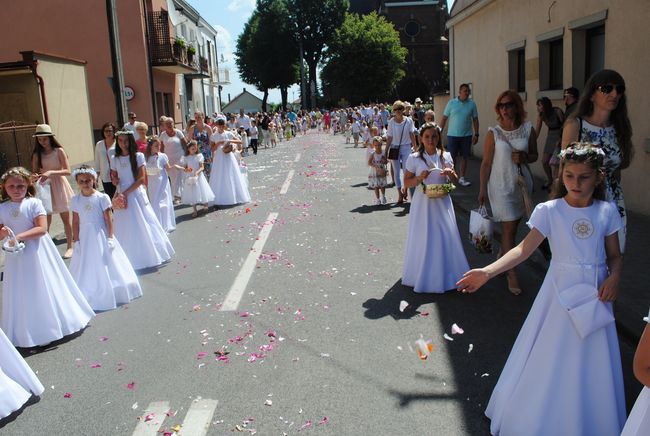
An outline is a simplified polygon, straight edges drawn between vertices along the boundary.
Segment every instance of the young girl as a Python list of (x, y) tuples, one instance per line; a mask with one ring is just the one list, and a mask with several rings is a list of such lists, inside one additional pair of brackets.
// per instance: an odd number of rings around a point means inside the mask
[(192, 217), (198, 216), (197, 207), (198, 204), (203, 205), (203, 209), (206, 213), (208, 209), (208, 203), (214, 200), (214, 194), (207, 181), (203, 173), (204, 165), (204, 160), (203, 156), (198, 150), (198, 143), (193, 140), (188, 143), (187, 154), (181, 158), (180, 164), (176, 167), (186, 172), (184, 187), (181, 198), (181, 202), (185, 204), (192, 205), (193, 209)]
[(165, 153), (160, 152), (160, 141), (157, 136), (153, 136), (148, 139), (147, 149), (145, 153), (146, 163), (146, 172), (148, 180), (147, 188), (152, 208), (156, 217), (164, 230), (168, 233), (173, 232), (176, 228), (175, 212), (173, 205), (173, 198), (167, 170), (172, 168)]
[(49, 183), (51, 188), (52, 212), (47, 214), (47, 230), (49, 231), (53, 214), (59, 214), (63, 222), (67, 246), (63, 259), (70, 259), (73, 249), (71, 223), (69, 209), (70, 200), (74, 194), (66, 176), (70, 175), (70, 168), (66, 153), (53, 134), (49, 125), (43, 124), (37, 126), (34, 136), (36, 138), (31, 163), (33, 172), (41, 184)]
[(13, 412), (21, 408), (33, 394), (39, 396), (43, 393), (44, 388), (34, 373), (8, 339), (0, 329), (0, 420), (8, 416)]
[(345, 125), (345, 129), (344, 131), (346, 140), (346, 144), (349, 144), (352, 136), (351, 123), (347, 122)]
[(122, 194), (125, 208), (114, 208), (115, 235), (121, 244), (134, 269), (148, 268), (157, 266), (169, 260), (175, 252), (165, 232), (156, 218), (145, 191), (142, 185), (145, 178), (145, 158), (143, 154), (136, 151), (136, 146), (133, 135), (127, 131), (120, 131), (117, 135), (118, 146), (111, 167), (113, 182), (118, 188), (118, 193)]
[(617, 233), (623, 224), (614, 204), (604, 201), (605, 189), (602, 169), (604, 152), (591, 143), (571, 143), (561, 154), (560, 178), (556, 181), (551, 201), (537, 205), (528, 223), (531, 230), (521, 243), (495, 262), (485, 267), (467, 272), (457, 285), (462, 292), (474, 292), (490, 279), (526, 260), (545, 238), (549, 239), (553, 257), (543, 284), (514, 345), (487, 407), (486, 414), (491, 420), (491, 434), (512, 435), (618, 435), (625, 421), (625, 403), (620, 355), (611, 302), (617, 298), (622, 262)]
[(277, 145), (278, 140), (278, 136), (276, 126), (274, 122), (270, 122), (269, 124), (270, 140), (271, 148), (275, 148)]
[[(385, 192), (385, 188), (387, 184), (386, 179), (386, 165), (382, 151), (382, 138), (379, 136), (374, 136), (372, 144), (372, 148), (369, 154), (368, 164), (370, 168), (368, 178), (368, 186), (375, 190), (375, 205), (386, 204)], [(381, 192), (381, 201), (380, 198), (380, 190)]]
[[(623, 430), (620, 436), (645, 436), (650, 434), (650, 324), (647, 324), (645, 328), (636, 350), (633, 364), (635, 376), (644, 386), (633, 407)], [(650, 323), (650, 315), (643, 319), (648, 323)]]
[(293, 135), (292, 134), (292, 128), (291, 121), (288, 119), (287, 119), (284, 126), (284, 134), (287, 141), (291, 139)]
[(232, 205), (250, 202), (250, 195), (236, 158), (232, 152), (234, 147), (241, 142), (236, 139), (233, 132), (225, 130), (225, 120), (218, 118), (216, 122), (216, 129), (210, 139), (212, 146), (214, 161), (213, 167), (214, 173), (210, 180), (210, 188), (212, 188), (215, 197), (211, 204), (214, 205)]
[(70, 266), (70, 272), (92, 308), (95, 312), (115, 309), (118, 305), (128, 303), (133, 299), (142, 296), (142, 290), (134, 270), (119, 243), (113, 236), (113, 225), (111, 201), (108, 195), (101, 193), (95, 189), (97, 174), (93, 168), (84, 165), (72, 172), (81, 192), (73, 197), (71, 207), (73, 214), (73, 238), (75, 242), (75, 250)]
[(35, 191), (32, 182), (32, 174), (19, 166), (7, 171), (0, 179), (1, 188), (0, 200), (10, 200), (0, 204), (0, 240), (7, 238), (13, 230), (16, 240), (24, 242), (24, 250), (6, 255), (4, 271), (2, 315), (2, 328), (14, 345), (20, 347), (33, 347), (47, 344), (83, 329), (95, 314), (74, 281), (47, 232), (46, 213), (40, 200), (33, 198)]
[(457, 225), (453, 204), (449, 195), (444, 195), (439, 198), (429, 198), (423, 190), (425, 184), (444, 184), (458, 181), (450, 153), (445, 151), (441, 141), (441, 131), (435, 123), (425, 123), (420, 130), (422, 140), (417, 151), (408, 157), (404, 170), (405, 188), (415, 188), (410, 211), (402, 278), (402, 283), (407, 286), (412, 286), (415, 293), (441, 293), (455, 288), (456, 282), (469, 267), (463, 248)]

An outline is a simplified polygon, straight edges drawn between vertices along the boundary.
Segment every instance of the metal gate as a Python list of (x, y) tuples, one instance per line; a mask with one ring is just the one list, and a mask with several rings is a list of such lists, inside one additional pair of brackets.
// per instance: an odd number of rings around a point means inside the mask
[(36, 126), (33, 122), (10, 121), (0, 124), (0, 176), (9, 168), (16, 166), (22, 166), (31, 171), (31, 157), (34, 146), (34, 140), (33, 136)]

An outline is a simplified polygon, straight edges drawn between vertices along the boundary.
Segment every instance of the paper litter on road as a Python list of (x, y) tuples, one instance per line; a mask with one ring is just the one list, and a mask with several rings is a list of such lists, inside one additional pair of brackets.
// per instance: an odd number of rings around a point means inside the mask
[(443, 338), (449, 341), (454, 341), (454, 339), (446, 333), (444, 333)]
[(451, 325), (451, 331), (452, 335), (457, 334), (464, 334), (464, 330), (455, 323)]

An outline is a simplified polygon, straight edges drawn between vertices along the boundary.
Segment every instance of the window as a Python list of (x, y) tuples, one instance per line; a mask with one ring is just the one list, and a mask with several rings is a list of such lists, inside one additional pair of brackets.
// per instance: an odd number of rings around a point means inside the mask
[(569, 27), (572, 31), (572, 50), (571, 54), (572, 68), (572, 85), (578, 88), (582, 88), (589, 77), (594, 73), (604, 68), (605, 62), (605, 29), (608, 12), (606, 9), (595, 13), (569, 22)]
[(508, 59), (509, 81), (509, 88), (518, 92), (525, 92), (525, 47), (520, 48), (508, 51)]
[(586, 30), (586, 48), (585, 71), (585, 81), (594, 73), (603, 69), (604, 67), (605, 45), (605, 26), (603, 25)]
[(558, 40), (555, 40), (548, 43), (549, 55), (548, 77), (549, 77), (548, 89), (563, 89), (563, 38)]
[[(537, 41), (539, 45), (539, 89), (541, 92), (548, 91), (562, 91), (564, 83), (563, 47), (564, 43), (564, 28), (562, 27), (537, 36)], [(557, 98), (554, 94), (551, 98)]]

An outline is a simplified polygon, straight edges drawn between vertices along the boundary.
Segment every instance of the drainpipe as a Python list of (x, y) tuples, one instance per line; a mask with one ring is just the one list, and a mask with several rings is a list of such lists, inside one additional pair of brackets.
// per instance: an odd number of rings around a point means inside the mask
[(148, 11), (146, 4), (146, 0), (142, 0), (142, 6), (145, 22), (145, 35), (146, 43), (145, 45), (147, 53), (147, 68), (148, 70), (152, 109), (153, 119), (151, 125), (150, 123), (151, 132), (154, 133), (154, 129), (158, 129), (158, 120), (157, 107), (155, 95), (154, 77), (151, 56), (151, 50), (150, 43)]
[(112, 83), (115, 99), (116, 109), (119, 127), (126, 123), (126, 111), (127, 105), (123, 90), (124, 88), (124, 80), (121, 56), (118, 25), (117, 14), (115, 0), (106, 0), (106, 8), (108, 25), (113, 77)]
[(49, 124), (49, 116), (47, 107), (47, 103), (45, 93), (44, 81), (42, 77), (37, 74), (37, 62), (38, 61), (34, 60), (31, 66), (32, 72), (39, 86), (40, 90), (42, 104), (44, 121), (45, 124)]

